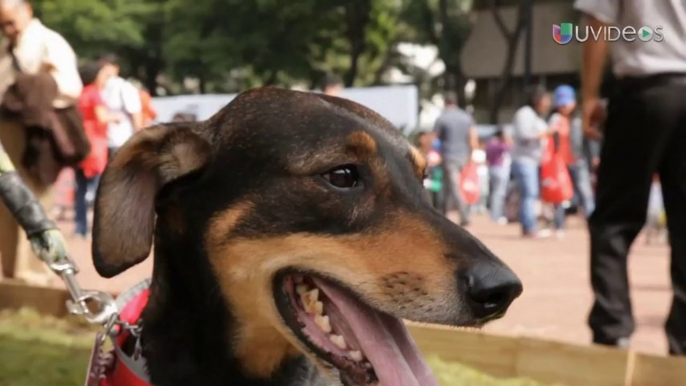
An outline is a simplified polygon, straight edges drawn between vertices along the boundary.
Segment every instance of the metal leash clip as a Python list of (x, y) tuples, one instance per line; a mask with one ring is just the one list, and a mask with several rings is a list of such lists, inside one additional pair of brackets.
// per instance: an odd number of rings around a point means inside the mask
[[(84, 316), (90, 324), (106, 324), (112, 316), (118, 314), (118, 308), (114, 298), (108, 293), (100, 291), (83, 290), (75, 279), (78, 269), (76, 265), (69, 257), (66, 251), (64, 238), (58, 230), (49, 230), (31, 238), (31, 244), (35, 253), (47, 264), (51, 270), (61, 277), (69, 293), (71, 298), (67, 303), (67, 307), (71, 314)], [(95, 311), (91, 311), (89, 304), (94, 304)]]

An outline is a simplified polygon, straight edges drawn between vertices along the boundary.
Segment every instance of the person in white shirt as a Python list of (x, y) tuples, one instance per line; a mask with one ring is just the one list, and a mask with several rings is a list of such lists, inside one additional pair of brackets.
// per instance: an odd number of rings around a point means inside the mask
[[(0, 98), (14, 82), (19, 72), (30, 75), (47, 72), (54, 78), (59, 93), (53, 104), (56, 109), (63, 109), (74, 105), (82, 90), (82, 83), (78, 72), (76, 55), (67, 41), (56, 32), (46, 27), (34, 17), (31, 5), (26, 0), (0, 0), (0, 30), (5, 38), (0, 45)], [(15, 278), (38, 284), (47, 282), (53, 276), (41, 261), (34, 257), (27, 238), (5, 206), (0, 202), (0, 259), (2, 263), (2, 272), (5, 277)], [(50, 212), (52, 200), (51, 186), (35, 179), (23, 168), (21, 160), (26, 148), (26, 136), (25, 129), (20, 123), (0, 118), (0, 140), (21, 177), (36, 195), (46, 211)]]
[(100, 58), (101, 63), (106, 69), (111, 72), (111, 76), (102, 92), (103, 99), (111, 114), (119, 115), (120, 121), (109, 123), (108, 128), (108, 145), (110, 156), (120, 147), (137, 131), (143, 128), (143, 118), (142, 105), (139, 91), (133, 84), (119, 76), (120, 68), (118, 58), (113, 53)]
[[(627, 262), (630, 247), (645, 224), (653, 174), (658, 173), (662, 188), (671, 248), (671, 276), (673, 295), (671, 308), (665, 327), (670, 353), (674, 355), (686, 355), (686, 150), (686, 45), (683, 40), (686, 35), (686, 3), (682, 0), (576, 0), (575, 7), (587, 15), (587, 24), (597, 32), (612, 25), (622, 30), (644, 31), (613, 42), (590, 39), (583, 44), (582, 89), (584, 130), (589, 137), (600, 138), (599, 123), (604, 116), (600, 92), (603, 72), (608, 55), (612, 60), (612, 70), (618, 81), (616, 93), (610, 95), (602, 137), (603, 141), (597, 178), (596, 207), (589, 220), (591, 247), (591, 281), (595, 298), (589, 317), (594, 343), (626, 347), (635, 327), (630, 296)], [(641, 27), (648, 27), (661, 33), (651, 34)]]

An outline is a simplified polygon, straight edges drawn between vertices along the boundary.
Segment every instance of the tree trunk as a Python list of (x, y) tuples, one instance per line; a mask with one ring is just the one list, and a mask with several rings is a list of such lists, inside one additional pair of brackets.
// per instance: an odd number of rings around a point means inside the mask
[(278, 70), (273, 70), (265, 80), (264, 85), (266, 86), (270, 86), (275, 85), (278, 77)]
[(200, 94), (205, 94), (207, 90), (207, 82), (205, 78), (203, 76), (199, 76), (198, 78), (199, 84), (199, 90)]
[(162, 63), (157, 60), (151, 60), (146, 63), (144, 70), (145, 71), (144, 84), (145, 87), (152, 96), (157, 96), (157, 90), (158, 86), (157, 79), (162, 69)]
[(359, 71), (359, 60), (365, 50), (366, 29), (370, 20), (371, 6), (371, 0), (349, 0), (345, 7), (347, 29), (346, 27), (346, 33), (350, 46), (350, 65), (344, 76), (344, 82), (346, 87), (352, 87)]
[(359, 67), (359, 58), (361, 54), (359, 48), (352, 48), (350, 56), (350, 65), (344, 77), (344, 81), (345, 87), (354, 87), (354, 82), (357, 76)]
[(524, 17), (525, 7), (521, 4), (518, 9), (518, 13), (514, 32), (509, 32), (505, 26), (500, 15), (495, 1), (493, 1), (491, 7), (493, 15), (500, 30), (507, 42), (507, 53), (506, 58), (497, 88), (494, 94), (489, 116), (491, 124), (497, 124), (500, 110), (505, 99), (507, 90), (511, 82), (517, 51), (518, 45), (524, 26), (525, 19)]

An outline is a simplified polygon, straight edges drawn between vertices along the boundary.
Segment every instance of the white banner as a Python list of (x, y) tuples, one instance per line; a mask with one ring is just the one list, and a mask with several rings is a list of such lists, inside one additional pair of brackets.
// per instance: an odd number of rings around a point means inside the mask
[[(344, 89), (341, 93), (341, 97), (346, 98), (361, 104), (377, 112), (390, 121), (393, 125), (407, 133), (412, 131), (418, 126), (418, 91), (415, 85), (400, 85), (398, 86), (385, 86), (365, 88), (354, 88)], [(176, 113), (194, 114), (200, 120), (208, 119), (231, 101), (237, 94), (205, 94), (203, 95), (183, 95), (167, 97), (158, 97), (152, 98), (152, 103), (158, 114), (158, 122), (170, 122)]]

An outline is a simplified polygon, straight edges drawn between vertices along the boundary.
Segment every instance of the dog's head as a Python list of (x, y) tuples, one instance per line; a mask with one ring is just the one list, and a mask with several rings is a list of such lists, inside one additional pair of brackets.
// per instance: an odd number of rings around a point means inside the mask
[(503, 314), (522, 288), (516, 276), (477, 239), (436, 212), (425, 198), (422, 182), (426, 161), (387, 120), (358, 104), (334, 97), (269, 88), (245, 92), (207, 122), (155, 126), (136, 134), (116, 155), (103, 175), (96, 205), (93, 256), (99, 274), (111, 277), (148, 257), (155, 233), (156, 253), (174, 254), (174, 245), (191, 245), (195, 256), (163, 256), (176, 271), (192, 271), (191, 265), (206, 261), (234, 323), (230, 345), (246, 374), (265, 378), (287, 358), (303, 354), (347, 385), (421, 386), (436, 384), (400, 319), (461, 326), (480, 325)]

